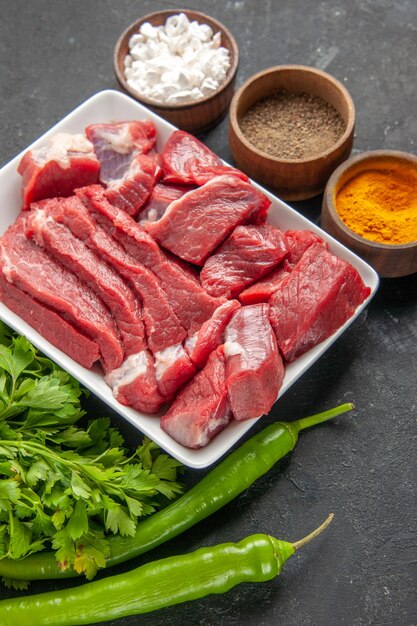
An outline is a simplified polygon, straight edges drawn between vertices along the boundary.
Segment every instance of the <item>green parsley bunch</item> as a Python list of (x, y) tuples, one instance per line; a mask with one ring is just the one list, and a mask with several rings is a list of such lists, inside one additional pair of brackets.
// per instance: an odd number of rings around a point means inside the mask
[(146, 438), (136, 450), (128, 455), (122, 436), (107, 418), (93, 419), (84, 428), (76, 424), (85, 414), (80, 401), (86, 392), (75, 379), (37, 351), (25, 338), (14, 334), (0, 321), (0, 557), (19, 559), (45, 548), (54, 548), (61, 569), (73, 568), (90, 579), (105, 563), (109, 550), (106, 536), (110, 533), (134, 536), (138, 518), (152, 513), (183, 491), (176, 477), (181, 464), (160, 451), (157, 445)]

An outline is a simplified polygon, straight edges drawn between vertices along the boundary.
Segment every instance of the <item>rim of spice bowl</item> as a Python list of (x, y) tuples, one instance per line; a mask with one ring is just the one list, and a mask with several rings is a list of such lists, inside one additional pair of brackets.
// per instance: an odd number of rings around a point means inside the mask
[[(250, 76), (234, 95), (230, 106), (229, 143), (236, 164), (240, 169), (260, 183), (273, 188), (279, 197), (285, 200), (302, 200), (311, 198), (322, 193), (329, 177), (338, 165), (348, 158), (352, 150), (355, 122), (355, 107), (349, 92), (339, 80), (327, 73), (313, 67), (292, 64), (271, 67)], [(285, 91), (296, 94), (305, 94), (317, 96), (335, 108), (341, 116), (345, 124), (345, 130), (339, 139), (327, 150), (305, 159), (286, 159), (273, 156), (251, 144), (241, 130), (240, 123), (243, 116), (252, 105), (277, 91)]]
[[(198, 11), (178, 8), (153, 12), (146, 15), (133, 22), (118, 38), (114, 51), (114, 66), (117, 79), (122, 88), (132, 97), (179, 128), (194, 133), (199, 133), (207, 130), (218, 124), (227, 114), (229, 105), (233, 95), (239, 63), (239, 52), (237, 43), (229, 29), (213, 17)], [(140, 25), (148, 21), (154, 26), (164, 25), (168, 17), (184, 13), (191, 21), (195, 20), (201, 24), (208, 24), (215, 32), (221, 32), (221, 45), (229, 49), (230, 59), (230, 65), (226, 78), (217, 89), (209, 95), (197, 100), (187, 100), (179, 103), (165, 104), (145, 97), (131, 87), (126, 80), (124, 73), (124, 60), (129, 51), (128, 43), (132, 35), (139, 32)]]
[(336, 169), (327, 183), (323, 198), (321, 217), (321, 224), (322, 228), (365, 260), (378, 272), (381, 277), (392, 278), (410, 275), (417, 272), (417, 234), (415, 241), (401, 244), (392, 244), (376, 242), (363, 237), (347, 226), (338, 213), (336, 206), (336, 195), (348, 181), (358, 174), (370, 169), (384, 169), (388, 166), (394, 168), (404, 164), (411, 164), (417, 170), (417, 156), (410, 153), (391, 150), (377, 150), (365, 152), (350, 158)]

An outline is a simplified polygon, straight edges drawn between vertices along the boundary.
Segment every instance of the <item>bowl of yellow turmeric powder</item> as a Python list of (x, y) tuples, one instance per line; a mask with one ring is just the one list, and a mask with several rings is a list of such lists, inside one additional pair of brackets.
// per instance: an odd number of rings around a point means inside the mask
[(399, 277), (417, 272), (417, 156), (408, 153), (397, 151), (382, 150), (362, 153), (347, 160), (335, 170), (329, 179), (324, 192), (321, 217), (321, 226), (329, 233), (372, 265), (381, 277)]

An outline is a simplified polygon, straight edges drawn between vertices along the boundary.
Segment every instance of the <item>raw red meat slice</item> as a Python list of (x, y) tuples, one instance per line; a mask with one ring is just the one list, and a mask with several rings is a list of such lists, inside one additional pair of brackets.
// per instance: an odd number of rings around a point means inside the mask
[(141, 298), (143, 303), (143, 316), (146, 328), (149, 348), (155, 354), (181, 342), (186, 338), (186, 332), (180, 323), (163, 291), (154, 275), (145, 268), (135, 263), (127, 265), (121, 258), (113, 256), (107, 258), (124, 278), (128, 280)]
[(160, 170), (161, 177), (162, 175), (162, 168), (163, 164), (162, 160), (162, 156), (154, 147), (146, 153), (148, 157), (152, 159), (158, 167)]
[(189, 356), (186, 352), (181, 344), (177, 344), (169, 347), (155, 355), (156, 377), (158, 387), (163, 395), (168, 399), (172, 399), (177, 389), (187, 382), (195, 374), (196, 369)]
[(58, 314), (43, 305), (5, 279), (1, 275), (0, 280), (0, 299), (8, 308), (19, 316), (48, 341), (84, 367), (90, 369), (94, 363), (100, 358), (100, 352), (97, 344), (82, 334)]
[(189, 337), (200, 329), (203, 323), (210, 319), (216, 309), (224, 303), (224, 298), (214, 298), (207, 293), (196, 279), (196, 275), (185, 267), (183, 263), (167, 254), (163, 253), (161, 263), (153, 269), (161, 281), (162, 287), (173, 307), (182, 324), (187, 329)]
[(58, 201), (44, 202), (39, 205), (55, 220), (65, 225), (92, 250), (97, 254), (124, 278), (139, 297), (143, 305), (142, 315), (145, 325), (149, 348), (155, 353), (175, 344), (182, 342), (186, 335), (173, 310), (155, 275), (137, 262), (94, 221), (86, 208), (79, 198), (72, 197)]
[(59, 262), (77, 275), (84, 282), (106, 303), (113, 315), (119, 330), (124, 349), (125, 357), (143, 350), (147, 347), (144, 328), (141, 316), (141, 307), (135, 295), (117, 273), (96, 254), (89, 249), (81, 240), (74, 236), (66, 226), (55, 221), (45, 209), (35, 207), (28, 214), (25, 225), (25, 232), (26, 236), (35, 240), (37, 244), (44, 248)]
[(202, 368), (205, 364), (209, 356), (223, 341), (223, 337), (225, 329), (235, 311), (241, 307), (240, 303), (236, 300), (230, 300), (223, 304), (214, 312), (212, 317), (206, 322), (202, 326), (198, 332), (193, 337), (186, 340), (185, 346), (189, 351), (191, 359), (198, 369)]
[(265, 221), (270, 201), (266, 196), (250, 184), (234, 176), (228, 175), (214, 178), (198, 189), (189, 192), (179, 199), (171, 203), (164, 215), (159, 221), (152, 223), (146, 223), (146, 229), (160, 244), (181, 258), (194, 264), (202, 266), (207, 258), (238, 224), (250, 222), (257, 223)]
[(211, 354), (205, 368), (199, 372), (178, 394), (168, 411), (161, 419), (161, 428), (177, 441), (185, 446), (192, 448), (198, 448), (204, 446), (229, 423), (231, 416), (227, 400), (227, 392), (225, 378), (225, 358), (222, 346)]
[(100, 164), (94, 153), (92, 144), (84, 136), (79, 134), (74, 135), (61, 133), (52, 137), (45, 147), (29, 150), (23, 157), (18, 166), (18, 172), (22, 177), (23, 208), (27, 209), (32, 202), (46, 198), (71, 195), (77, 187), (96, 183), (99, 178)]
[(139, 211), (148, 199), (150, 195), (161, 170), (152, 159), (146, 155), (140, 154), (133, 158), (128, 169), (122, 178), (109, 182), (108, 186), (104, 193), (109, 202), (132, 216), (136, 216)]
[(238, 420), (244, 420), (258, 417), (269, 412), (277, 397), (284, 375), (284, 365), (278, 351), (276, 339), (268, 318), (269, 307), (266, 303), (243, 307), (235, 312), (225, 331), (225, 339), (224, 350), (226, 357), (226, 383), (228, 391), (229, 404), (234, 417)]
[(61, 266), (43, 250), (25, 237), (24, 218), (23, 214), (6, 232), (0, 240), (0, 271), (7, 280), (49, 308), (58, 313), (80, 331), (98, 344), (105, 369), (109, 371), (120, 366), (123, 359), (123, 349), (112, 317), (104, 305), (88, 287), (80, 282), (74, 274)]
[(163, 181), (167, 183), (192, 184), (202, 185), (212, 178), (220, 175), (233, 173), (244, 180), (248, 180), (247, 176), (238, 170), (225, 165), (220, 158), (216, 155), (206, 146), (193, 136), (184, 131), (178, 130), (172, 133), (167, 142), (162, 153)]
[(355, 310), (371, 292), (364, 284), (356, 269), (343, 259), (336, 257), (318, 243), (309, 247), (295, 268), (281, 283), (270, 299), (270, 320), (277, 338), (278, 345), (286, 361), (292, 361), (328, 337), (345, 323), (353, 314)]
[(180, 322), (190, 335), (198, 331), (202, 324), (209, 319), (217, 308), (225, 300), (211, 297), (201, 286), (195, 272), (182, 262), (163, 252), (153, 238), (138, 224), (129, 216), (111, 205), (104, 199), (102, 190), (96, 186), (80, 190), (80, 197), (84, 197), (87, 201), (87, 207), (94, 219), (116, 240), (121, 243), (126, 251), (140, 263), (146, 267), (158, 277), (160, 284)]
[(288, 246), (288, 252), (281, 264), (264, 277), (243, 291), (239, 296), (240, 301), (245, 305), (268, 301), (270, 297), (278, 288), (280, 283), (293, 269), (309, 246), (316, 244), (320, 244), (327, 249), (327, 243), (314, 233), (308, 230), (303, 230), (295, 231), (289, 230), (284, 233)]
[(284, 262), (283, 262), (263, 278), (251, 285), (238, 295), (239, 299), (243, 305), (249, 305), (258, 303), (267, 302), (273, 293), (277, 290), (282, 279), (286, 277), (290, 272), (291, 270), (284, 268)]
[(311, 245), (319, 244), (328, 249), (328, 244), (320, 236), (309, 230), (288, 230), (284, 232), (286, 237), (289, 249), (287, 255), (284, 260), (284, 265), (289, 271), (292, 270), (299, 261), (305, 252)]
[(228, 238), (205, 263), (200, 275), (200, 279), (203, 286), (210, 295), (220, 297), (234, 298), (248, 285), (265, 275), (281, 261), (288, 251), (285, 237), (280, 230), (268, 224), (258, 225), (237, 226)]
[(88, 126), (85, 130), (88, 139), (92, 142), (96, 154), (101, 164), (100, 179), (104, 184), (122, 178), (128, 169), (134, 156), (140, 153), (144, 154), (153, 148), (156, 140), (156, 127), (150, 119), (142, 121), (135, 121), (112, 123), (95, 124)]
[(157, 183), (153, 189), (151, 194), (146, 204), (141, 211), (137, 220), (154, 222), (161, 218), (171, 202), (183, 196), (187, 192), (194, 188), (189, 186), (171, 185), (161, 183)]
[(112, 390), (114, 397), (122, 404), (133, 408), (139, 411), (152, 414), (157, 412), (165, 401), (164, 397), (160, 392), (157, 384), (155, 367), (152, 355), (147, 349), (137, 354), (134, 354), (127, 358), (119, 368), (108, 373), (105, 378)]

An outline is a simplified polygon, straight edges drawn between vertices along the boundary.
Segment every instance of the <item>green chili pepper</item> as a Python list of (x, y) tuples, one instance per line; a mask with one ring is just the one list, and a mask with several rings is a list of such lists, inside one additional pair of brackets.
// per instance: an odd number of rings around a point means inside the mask
[(261, 582), (270, 580), (279, 575), (284, 564), (295, 551), (310, 541), (326, 528), (333, 518), (331, 513), (324, 523), (304, 539), (294, 543), (286, 542), (264, 534), (254, 534), (237, 543), (226, 543), (211, 547), (206, 547), (185, 555), (171, 557), (149, 563), (131, 571), (73, 588), (14, 599), (0, 601), (0, 625), (8, 626), (80, 626), (149, 612), (176, 604), (201, 598), (211, 594), (222, 594), (242, 582)]
[[(110, 555), (106, 563), (107, 568), (140, 555), (178, 535), (221, 508), (245, 490), (258, 478), (267, 472), (272, 466), (293, 449), (297, 442), (300, 431), (328, 420), (352, 409), (352, 403), (346, 403), (327, 411), (292, 422), (278, 422), (270, 425), (244, 443), (229, 455), (186, 493), (164, 509), (157, 512), (138, 524), (135, 537), (123, 537), (119, 535), (109, 537)], [(7, 578), (26, 580), (55, 579), (78, 576), (73, 570), (60, 570), (54, 552), (40, 552), (18, 561), (5, 558), (0, 561), (0, 575)]]

